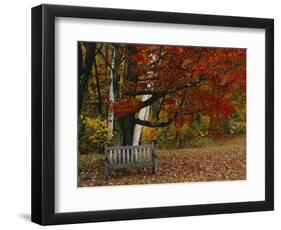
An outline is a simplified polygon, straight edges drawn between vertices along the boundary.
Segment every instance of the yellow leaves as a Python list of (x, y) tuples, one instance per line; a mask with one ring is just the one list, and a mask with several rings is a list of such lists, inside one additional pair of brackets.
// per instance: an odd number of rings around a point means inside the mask
[(199, 131), (197, 135), (203, 137), (208, 136), (208, 130), (206, 131)]
[(107, 120), (100, 118), (93, 118), (85, 117), (84, 121), (83, 119), (83, 123), (85, 126), (85, 133), (89, 140), (91, 144), (93, 144), (99, 148), (103, 146), (106, 143), (107, 139), (108, 128), (107, 127)]
[(147, 127), (143, 127), (143, 136), (148, 143), (150, 143), (154, 140), (156, 140), (161, 133), (161, 129)]

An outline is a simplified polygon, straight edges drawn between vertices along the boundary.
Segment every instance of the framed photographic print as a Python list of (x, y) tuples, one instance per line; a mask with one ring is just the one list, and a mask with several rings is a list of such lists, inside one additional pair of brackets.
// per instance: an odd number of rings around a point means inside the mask
[(121, 220), (274, 210), (274, 162), (274, 20), (270, 19), (163, 12), (52, 5), (40, 5), (32, 9), (32, 221), (44, 225)]

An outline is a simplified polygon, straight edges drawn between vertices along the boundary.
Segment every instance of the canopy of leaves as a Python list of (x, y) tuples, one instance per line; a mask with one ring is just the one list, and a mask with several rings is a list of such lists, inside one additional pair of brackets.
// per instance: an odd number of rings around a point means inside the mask
[[(81, 53), (80, 70), (80, 100), (82, 105), (80, 114), (88, 117), (106, 120), (109, 113), (114, 113), (115, 124), (120, 122), (121, 126), (128, 115), (134, 115), (133, 125), (138, 124), (148, 129), (143, 131), (147, 137), (160, 137), (166, 128), (171, 132), (171, 127), (176, 130), (175, 135), (179, 135), (183, 127), (188, 127), (193, 131), (198, 118), (206, 117), (209, 121), (208, 130), (199, 130), (213, 136), (218, 136), (230, 129), (228, 123), (233, 121), (246, 122), (246, 49), (234, 48), (190, 47), (162, 45), (121, 44), (80, 42), (79, 45)], [(150, 107), (149, 117), (145, 120), (140, 119), (138, 115), (141, 109)], [(108, 96), (113, 81), (114, 100)], [(147, 99), (143, 101), (143, 95), (150, 95)], [(84, 82), (87, 87), (82, 88)], [(123, 129), (119, 127), (119, 133)]]

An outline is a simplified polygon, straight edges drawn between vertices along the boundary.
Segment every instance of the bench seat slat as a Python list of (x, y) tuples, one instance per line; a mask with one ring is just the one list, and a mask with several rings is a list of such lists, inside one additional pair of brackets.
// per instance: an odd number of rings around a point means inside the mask
[(139, 158), (138, 153), (138, 149), (137, 149), (132, 150), (134, 151), (135, 158), (135, 162), (138, 162), (138, 156)]
[(111, 165), (113, 163), (112, 158), (112, 150), (110, 150), (110, 159), (109, 160)]
[(119, 150), (120, 149), (116, 150), (117, 158), (117, 163), (120, 164), (121, 157), (120, 159), (120, 157)]
[(125, 164), (126, 163), (125, 160), (125, 154), (124, 150), (121, 149), (120, 151), (122, 154), (123, 160), (122, 158), (122, 163)]
[(119, 163), (118, 162), (118, 158), (116, 157), (118, 157), (117, 153), (117, 149), (114, 150), (115, 164)]
[(129, 149), (126, 149), (127, 158), (127, 162), (130, 163), (130, 160)]

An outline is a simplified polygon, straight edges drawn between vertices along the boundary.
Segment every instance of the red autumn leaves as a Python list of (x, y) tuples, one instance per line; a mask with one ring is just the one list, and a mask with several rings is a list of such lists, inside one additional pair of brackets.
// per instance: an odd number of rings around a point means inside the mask
[[(114, 112), (118, 117), (122, 117), (129, 113), (137, 113), (142, 107), (141, 96), (145, 94), (144, 91), (153, 96), (159, 101), (163, 100), (163, 109), (168, 119), (173, 118), (175, 122), (181, 125), (191, 119), (186, 114), (191, 111), (198, 112), (213, 117), (217, 117), (220, 113), (226, 118), (233, 114), (235, 110), (233, 101), (238, 94), (246, 94), (246, 50), (234, 48), (212, 48), (190, 47), (147, 45), (133, 45), (135, 51), (134, 55), (126, 56), (128, 62), (134, 63), (134, 74), (138, 75), (137, 81), (124, 81), (121, 88), (123, 96), (113, 103)], [(125, 92), (135, 92), (129, 95)]]

